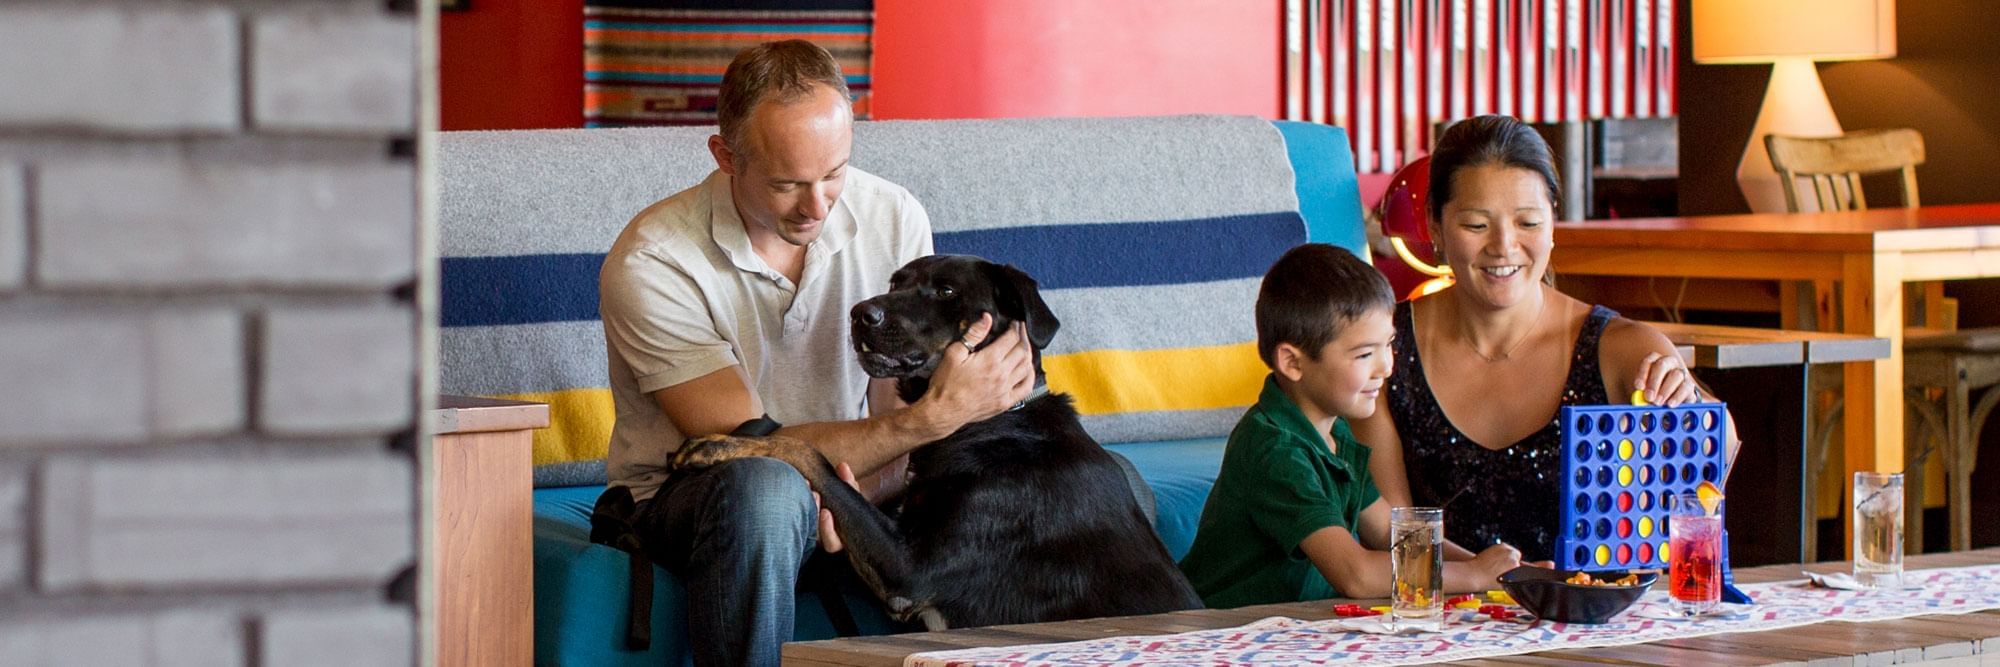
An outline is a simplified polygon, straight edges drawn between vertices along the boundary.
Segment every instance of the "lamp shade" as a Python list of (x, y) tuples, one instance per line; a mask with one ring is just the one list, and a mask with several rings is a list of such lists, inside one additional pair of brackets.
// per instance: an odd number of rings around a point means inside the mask
[(1878, 59), (1896, 55), (1895, 0), (1692, 0), (1693, 61), (1706, 64), (1765, 63), (1794, 58), (1819, 61)]

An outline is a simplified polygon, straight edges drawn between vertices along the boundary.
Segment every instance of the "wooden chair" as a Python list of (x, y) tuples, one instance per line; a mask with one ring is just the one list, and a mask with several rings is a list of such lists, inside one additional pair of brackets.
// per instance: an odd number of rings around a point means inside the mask
[(1767, 135), (1766, 142), (1773, 167), (1780, 175), (1789, 211), (1796, 212), (1803, 210), (1799, 200), (1798, 179), (1810, 180), (1819, 211), (1841, 211), (1867, 208), (1860, 179), (1862, 175), (1895, 171), (1900, 172), (1904, 208), (1914, 208), (1920, 205), (1914, 167), (1926, 161), (1921, 133), (1911, 129), (1858, 130), (1838, 137), (1808, 138)]
[[(1904, 331), (1905, 382), (1910, 391), (1909, 406), (1919, 414), (1909, 422), (1912, 442), (1906, 444), (1906, 546), (1912, 553), (1921, 550), (1924, 467), (1933, 449), (1923, 431), (1925, 425), (1942, 440), (1952, 550), (1964, 550), (1970, 547), (1970, 511), (1969, 482), (1984, 421), (2000, 397), (2000, 342), (2000, 328), (1957, 331), (1955, 305), (1943, 299), (1941, 284), (1914, 286), (1924, 307), (1912, 317), (1927, 326)], [(1808, 181), (1819, 210), (1840, 211), (1868, 208), (1860, 179), (1863, 175), (1899, 171), (1903, 207), (1916, 208), (1920, 202), (1914, 168), (1926, 160), (1922, 135), (1911, 128), (1855, 131), (1836, 138), (1765, 137), (1773, 166), (1780, 176), (1789, 211), (1801, 211), (1800, 179)], [(1824, 466), (1830, 426), (1840, 418), (1837, 408), (1821, 424), (1814, 460)], [(1814, 302), (1830, 303), (1831, 285), (1814, 287)], [(1932, 389), (1942, 390), (1944, 409), (1940, 412), (1929, 394)], [(1983, 390), (1986, 395), (1975, 404), (1970, 397)]]

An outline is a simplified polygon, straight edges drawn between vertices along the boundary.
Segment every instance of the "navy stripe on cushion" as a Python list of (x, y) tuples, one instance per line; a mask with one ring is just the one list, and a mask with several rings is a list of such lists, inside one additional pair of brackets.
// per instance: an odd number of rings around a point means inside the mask
[(598, 320), (598, 277), (604, 254), (580, 253), (485, 257), (443, 257), (440, 270), (442, 327), (505, 325), (565, 321), (589, 321)]
[(1305, 240), (1304, 222), (1296, 211), (1157, 222), (1039, 225), (935, 233), (934, 246), (939, 253), (968, 254), (1015, 265), (1035, 278), (1043, 289), (1181, 284), (1262, 276), (1276, 258)]
[[(1305, 241), (1304, 222), (1296, 212), (1282, 212), (1160, 222), (1043, 225), (937, 233), (934, 241), (938, 252), (976, 255), (1016, 265), (1035, 277), (1044, 289), (1182, 284), (1259, 277), (1281, 253)], [(486, 257), (445, 257), (441, 265), (441, 325), (446, 327), (489, 326), (599, 319), (597, 284), (603, 254), (580, 253)]]

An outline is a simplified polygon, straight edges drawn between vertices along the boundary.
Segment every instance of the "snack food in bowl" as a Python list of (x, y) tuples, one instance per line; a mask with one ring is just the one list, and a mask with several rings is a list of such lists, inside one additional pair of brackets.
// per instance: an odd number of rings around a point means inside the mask
[(1523, 608), (1541, 619), (1568, 623), (1601, 624), (1632, 606), (1659, 577), (1656, 571), (1608, 571), (1587, 572), (1551, 569), (1524, 565), (1502, 574), (1498, 582)]

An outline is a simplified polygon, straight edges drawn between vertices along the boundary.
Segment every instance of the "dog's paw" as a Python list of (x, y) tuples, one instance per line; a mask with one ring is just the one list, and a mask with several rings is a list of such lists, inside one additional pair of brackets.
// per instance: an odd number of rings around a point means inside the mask
[(728, 460), (744, 457), (746, 445), (737, 438), (717, 435), (691, 438), (683, 442), (682, 446), (675, 452), (671, 460), (671, 465), (674, 470), (681, 471), (707, 468)]
[(927, 602), (918, 602), (902, 596), (891, 596), (885, 601), (890, 616), (897, 621), (906, 623), (917, 618), (924, 623), (928, 631), (935, 631), (949, 629), (941, 612)]

